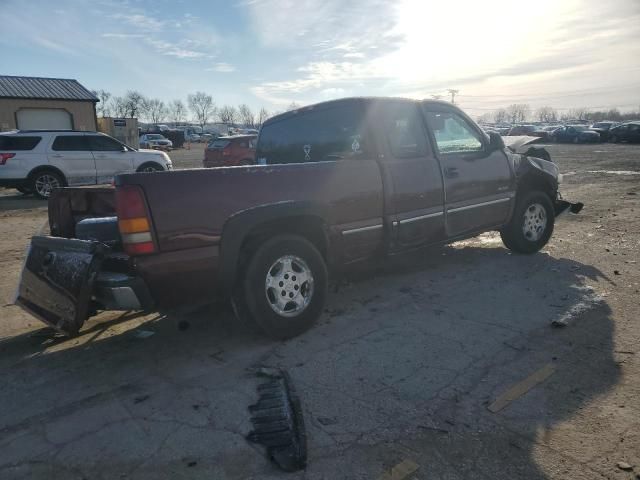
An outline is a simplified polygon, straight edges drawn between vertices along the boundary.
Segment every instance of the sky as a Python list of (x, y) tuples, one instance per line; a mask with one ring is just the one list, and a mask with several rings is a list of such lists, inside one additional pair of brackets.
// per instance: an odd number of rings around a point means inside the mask
[(447, 89), (457, 89), (456, 103), (475, 116), (515, 103), (527, 103), (534, 109), (547, 104), (561, 110), (573, 108), (640, 110), (640, 0), (537, 0), (533, 3), (511, 0), (230, 0), (224, 1), (182, 0), (0, 0), (0, 74), (73, 78), (90, 89), (103, 89), (120, 96), (128, 90), (137, 90), (151, 98), (184, 100), (195, 91), (208, 92), (217, 105), (246, 103), (254, 109), (283, 110), (293, 102), (304, 105), (347, 96), (401, 96), (415, 98), (450, 97)]

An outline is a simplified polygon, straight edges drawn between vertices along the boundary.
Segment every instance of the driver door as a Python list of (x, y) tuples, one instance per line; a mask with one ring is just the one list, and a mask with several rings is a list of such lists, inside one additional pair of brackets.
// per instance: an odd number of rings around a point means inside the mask
[(507, 221), (515, 195), (515, 180), (505, 152), (501, 149), (491, 149), (486, 135), (465, 115), (459, 110), (443, 105), (433, 105), (425, 104), (423, 108), (438, 158), (444, 182), (445, 200), (445, 223), (447, 235), (450, 238), (501, 226)]

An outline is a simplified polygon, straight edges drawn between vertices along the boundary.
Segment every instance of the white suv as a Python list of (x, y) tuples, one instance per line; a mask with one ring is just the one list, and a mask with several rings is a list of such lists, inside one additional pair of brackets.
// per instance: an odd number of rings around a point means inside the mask
[(153, 150), (136, 150), (107, 135), (98, 132), (70, 131), (31, 131), (21, 130), (0, 133), (0, 186), (14, 188), (24, 193), (34, 193), (42, 198), (47, 198), (53, 189), (65, 186), (90, 185), (111, 183), (115, 175), (121, 173), (162, 171), (172, 169), (171, 160), (166, 153)]

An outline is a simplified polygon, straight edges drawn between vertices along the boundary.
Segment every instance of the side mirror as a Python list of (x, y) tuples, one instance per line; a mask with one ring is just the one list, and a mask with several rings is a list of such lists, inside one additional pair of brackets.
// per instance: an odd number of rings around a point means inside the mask
[(504, 149), (505, 147), (504, 141), (499, 133), (491, 130), (488, 134), (489, 136), (489, 149), (491, 152)]

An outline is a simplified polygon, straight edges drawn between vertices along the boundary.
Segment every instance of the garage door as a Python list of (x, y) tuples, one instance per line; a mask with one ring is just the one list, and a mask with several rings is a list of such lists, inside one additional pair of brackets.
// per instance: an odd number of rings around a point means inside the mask
[(27, 108), (21, 109), (17, 112), (17, 127), (22, 130), (39, 129), (49, 130), (50, 129), (71, 130), (73, 127), (70, 113), (63, 109), (44, 109)]

